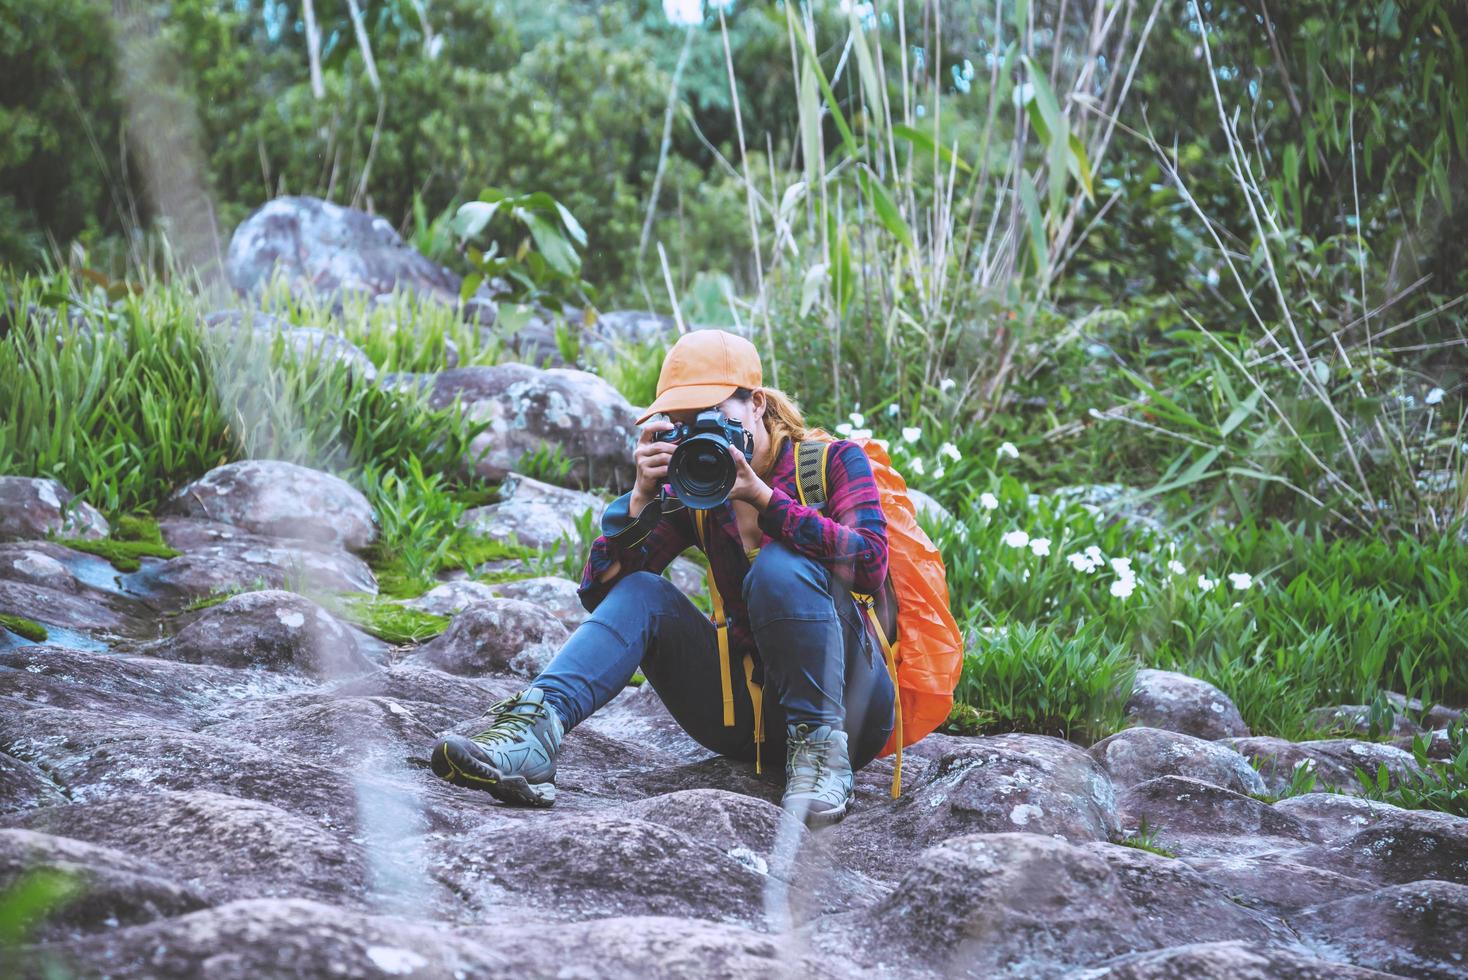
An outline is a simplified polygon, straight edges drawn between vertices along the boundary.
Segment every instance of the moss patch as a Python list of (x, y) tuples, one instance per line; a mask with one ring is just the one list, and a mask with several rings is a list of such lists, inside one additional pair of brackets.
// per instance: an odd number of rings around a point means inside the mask
[(6, 614), (0, 614), (0, 627), (8, 630), (25, 639), (39, 643), (46, 642), (49, 636), (48, 632), (44, 626), (32, 620), (17, 616)]
[(333, 612), (369, 634), (394, 645), (417, 644), (436, 637), (447, 629), (450, 619), (380, 598), (340, 597), (333, 604)]

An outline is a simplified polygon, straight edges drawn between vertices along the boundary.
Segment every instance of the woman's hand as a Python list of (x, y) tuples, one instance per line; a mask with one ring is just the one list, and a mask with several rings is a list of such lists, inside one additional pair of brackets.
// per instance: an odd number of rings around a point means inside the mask
[(667, 475), (669, 462), (677, 444), (660, 441), (658, 437), (661, 433), (676, 428), (672, 422), (665, 418), (652, 420), (643, 428), (634, 451), (634, 461), (636, 469), (635, 483), (629, 503), (630, 516), (636, 518), (643, 507), (657, 497)]
[(736, 481), (729, 495), (729, 500), (742, 500), (752, 504), (758, 511), (763, 511), (768, 504), (772, 492), (770, 486), (756, 474), (740, 449), (731, 444), (728, 449), (736, 467)]

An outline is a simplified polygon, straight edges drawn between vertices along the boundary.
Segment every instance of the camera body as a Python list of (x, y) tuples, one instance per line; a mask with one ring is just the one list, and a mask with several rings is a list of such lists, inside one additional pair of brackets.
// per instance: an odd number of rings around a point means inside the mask
[(752, 461), (754, 450), (754, 434), (717, 408), (701, 410), (692, 423), (676, 423), (674, 428), (659, 435), (659, 440), (677, 444), (668, 467), (668, 480), (683, 505), (695, 509), (712, 509), (726, 500), (737, 478), (737, 468), (728, 451), (732, 445)]

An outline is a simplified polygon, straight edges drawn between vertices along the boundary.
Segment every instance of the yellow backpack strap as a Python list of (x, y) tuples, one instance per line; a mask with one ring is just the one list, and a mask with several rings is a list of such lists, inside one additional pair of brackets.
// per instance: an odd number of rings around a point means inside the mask
[[(720, 670), (723, 726), (728, 727), (735, 725), (733, 685), (727, 622), (721, 597), (710, 565), (706, 573), (713, 612), (713, 620), (716, 630)], [(701, 545), (707, 557), (709, 549), (707, 537), (707, 510), (693, 509), (694, 526)]]
[(820, 508), (824, 503), (827, 495), (826, 464), (830, 443), (818, 440), (804, 440), (797, 443), (796, 452), (797, 487), (800, 504)]

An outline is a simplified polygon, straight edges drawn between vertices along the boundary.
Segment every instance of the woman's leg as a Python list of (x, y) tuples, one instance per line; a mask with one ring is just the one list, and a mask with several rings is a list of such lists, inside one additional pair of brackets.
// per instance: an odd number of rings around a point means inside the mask
[(545, 692), (545, 701), (556, 709), (568, 731), (621, 692), (639, 665), (675, 720), (699, 743), (714, 752), (736, 756), (753, 755), (753, 709), (743, 682), (742, 667), (735, 663), (735, 726), (727, 727), (722, 724), (722, 685), (715, 626), (670, 580), (647, 571), (636, 571), (618, 581), (532, 684)]
[(893, 687), (877, 642), (848, 591), (838, 587), (834, 595), (830, 568), (775, 541), (764, 545), (745, 578), (743, 593), (765, 674), (767, 750), (773, 759), (782, 757), (787, 724), (824, 725), (847, 732), (852, 770), (866, 766), (883, 747), (893, 727)]

